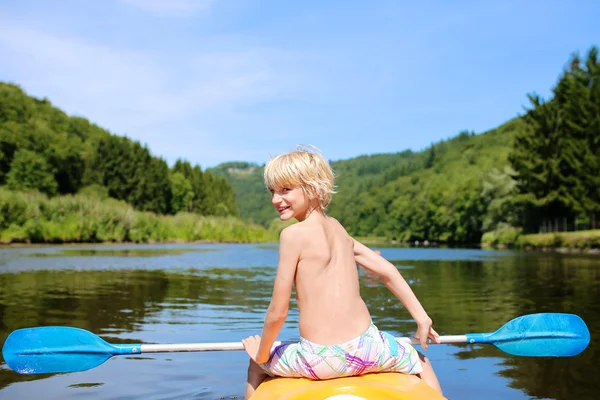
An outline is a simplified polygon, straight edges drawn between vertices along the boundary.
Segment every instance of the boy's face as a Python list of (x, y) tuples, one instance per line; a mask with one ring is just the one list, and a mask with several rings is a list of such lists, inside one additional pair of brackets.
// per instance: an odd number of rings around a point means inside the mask
[(304, 190), (300, 187), (291, 185), (280, 188), (271, 189), (272, 197), (272, 203), (277, 210), (278, 211), (280, 220), (285, 221), (295, 218), (299, 221), (301, 221), (305, 219), (309, 211), (310, 201)]

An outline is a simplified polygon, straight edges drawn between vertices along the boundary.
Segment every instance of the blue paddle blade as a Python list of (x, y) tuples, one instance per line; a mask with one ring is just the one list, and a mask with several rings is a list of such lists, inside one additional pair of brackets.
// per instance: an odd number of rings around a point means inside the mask
[(506, 353), (519, 356), (543, 356), (566, 357), (578, 355), (588, 346), (590, 339), (590, 333), (584, 321), (578, 315), (558, 313), (542, 313), (522, 316), (514, 319), (504, 325), (494, 333), (467, 334), (467, 343), (488, 343), (493, 344)]
[(9, 335), (3, 346), (2, 353), (7, 364), (13, 371), (23, 374), (61, 373), (87, 370), (98, 366), (114, 355), (140, 353), (140, 345), (122, 345), (116, 346), (108, 343), (96, 335), (83, 329), (68, 327), (37, 327), (16, 330)]

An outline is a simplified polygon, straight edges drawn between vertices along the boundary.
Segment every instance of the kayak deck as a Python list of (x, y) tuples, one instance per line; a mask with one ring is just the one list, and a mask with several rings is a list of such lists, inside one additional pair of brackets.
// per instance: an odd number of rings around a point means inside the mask
[(252, 400), (267, 400), (271, 399), (290, 400), (302, 400), (306, 399), (323, 400), (329, 399), (334, 400), (361, 400), (365, 399), (372, 400), (382, 399), (397, 400), (443, 400), (447, 399), (416, 376), (390, 372), (386, 373), (376, 373), (359, 376), (349, 377), (318, 381), (301, 378), (269, 378), (260, 385), (252, 397)]

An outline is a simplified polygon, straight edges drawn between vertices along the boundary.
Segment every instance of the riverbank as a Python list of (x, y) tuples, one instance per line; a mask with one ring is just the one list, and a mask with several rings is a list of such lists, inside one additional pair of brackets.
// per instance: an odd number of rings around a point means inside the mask
[(547, 250), (551, 249), (564, 252), (573, 251), (582, 251), (600, 253), (600, 230), (589, 230), (587, 231), (567, 232), (547, 233), (520, 235), (518, 243), (518, 247), (526, 249), (543, 250)]
[[(203, 216), (191, 213), (179, 213), (175, 215), (161, 215), (136, 210), (125, 202), (112, 199), (102, 199), (79, 194), (49, 198), (42, 194), (13, 192), (0, 188), (0, 244), (84, 244), (105, 243), (109, 244), (132, 243), (277, 243), (280, 231), (287, 225), (276, 220), (268, 229), (263, 226), (246, 222), (237, 217), (225, 216)], [(496, 231), (484, 233), (480, 243), (441, 243), (424, 241), (401, 243), (377, 237), (357, 237), (358, 240), (372, 247), (376, 246), (463, 247), (513, 248), (529, 250), (600, 253), (600, 230), (522, 235), (519, 228), (505, 227)]]
[(184, 216), (179, 216), (179, 220), (174, 223), (159, 221), (155, 225), (164, 225), (155, 233), (149, 229), (142, 232), (134, 227), (130, 230), (123, 230), (119, 232), (110, 232), (108, 237), (93, 234), (85, 236), (80, 235), (79, 227), (69, 230), (61, 229), (59, 233), (51, 221), (37, 221), (26, 226), (12, 226), (8, 229), (0, 232), (0, 247), (13, 247), (63, 245), (84, 245), (88, 244), (101, 245), (136, 244), (204, 244), (227, 243), (237, 244), (246, 243), (271, 243), (277, 241), (277, 235), (260, 228), (249, 228), (240, 221), (230, 221), (230, 218), (214, 217), (202, 217), (197, 220)]
[(399, 247), (459, 247), (474, 248), (478, 247), (492, 249), (511, 249), (566, 253), (600, 254), (600, 230), (594, 230), (571, 232), (545, 233), (539, 234), (522, 234), (518, 228), (505, 228), (500, 231), (489, 232), (483, 235), (481, 243), (443, 243), (423, 241), (405, 242), (390, 241), (383, 238), (372, 237), (356, 238), (370, 247), (384, 247), (388, 246)]
[(149, 212), (138, 211), (126, 203), (112, 199), (100, 199), (81, 195), (49, 197), (34, 193), (19, 193), (0, 189), (0, 243), (5, 244), (19, 243), (32, 244), (89, 243), (169, 243), (210, 242), (253, 243), (272, 242), (277, 240), (277, 234), (259, 225), (248, 223), (236, 217), (226, 216), (203, 216), (191, 213), (179, 213), (175, 215), (160, 215)]
[(497, 248), (512, 248), (528, 250), (553, 251), (562, 252), (580, 252), (595, 254), (600, 254), (600, 230), (593, 230), (569, 232), (542, 233), (534, 234), (521, 234), (520, 230), (516, 228), (506, 228), (501, 231), (491, 232), (484, 234), (482, 238), (482, 247)]

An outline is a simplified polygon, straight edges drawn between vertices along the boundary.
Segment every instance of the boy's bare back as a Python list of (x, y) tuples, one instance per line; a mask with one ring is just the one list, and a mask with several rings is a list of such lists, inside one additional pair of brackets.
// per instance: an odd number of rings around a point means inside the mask
[(294, 281), (300, 318), (299, 325), (300, 335), (307, 340), (324, 345), (340, 344), (359, 336), (369, 328), (371, 320), (368, 310), (360, 295), (358, 272), (354, 254), (353, 240), (339, 222), (335, 218), (319, 214), (286, 228), (286, 233), (293, 235), (295, 243), (298, 247), (298, 262)]

